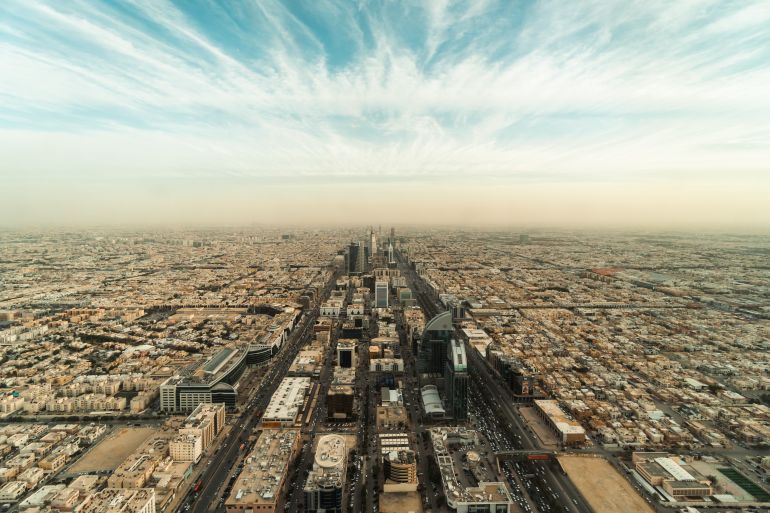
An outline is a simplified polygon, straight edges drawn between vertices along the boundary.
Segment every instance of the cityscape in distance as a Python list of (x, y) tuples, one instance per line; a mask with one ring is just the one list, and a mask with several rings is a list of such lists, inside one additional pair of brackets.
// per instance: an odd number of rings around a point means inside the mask
[(770, 513), (770, 4), (766, 0), (674, 2), (509, 0), (341, 1), (10, 0), (0, 3), (0, 509), (0, 513)]

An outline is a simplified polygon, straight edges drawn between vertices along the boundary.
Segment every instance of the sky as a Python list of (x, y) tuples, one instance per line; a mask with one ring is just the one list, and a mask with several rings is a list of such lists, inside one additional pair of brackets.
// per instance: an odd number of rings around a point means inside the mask
[(405, 223), (770, 228), (770, 1), (607, 1), (335, 1), (68, 1), (4, 0), (0, 10), (0, 226), (95, 224)]

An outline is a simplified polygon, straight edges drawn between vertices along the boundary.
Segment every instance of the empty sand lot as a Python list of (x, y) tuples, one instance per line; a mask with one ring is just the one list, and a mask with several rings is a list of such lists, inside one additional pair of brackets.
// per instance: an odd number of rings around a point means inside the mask
[(379, 505), (381, 513), (403, 513), (407, 512), (422, 513), (423, 509), (419, 492), (413, 492), (391, 493), (383, 493), (379, 495)]
[(599, 458), (572, 456), (561, 456), (558, 460), (580, 492), (586, 499), (595, 513), (654, 513), (653, 509), (619, 473), (604, 458)]
[(123, 460), (156, 431), (153, 427), (124, 427), (117, 428), (97, 445), (88, 452), (70, 468), (69, 473), (72, 474), (76, 473), (114, 470)]

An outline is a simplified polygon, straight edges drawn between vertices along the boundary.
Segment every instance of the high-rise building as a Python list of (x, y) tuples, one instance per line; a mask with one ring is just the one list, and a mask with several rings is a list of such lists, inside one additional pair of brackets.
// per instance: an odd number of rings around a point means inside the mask
[(453, 329), (451, 312), (447, 311), (436, 316), (427, 323), (419, 341), (418, 352), (418, 370), (422, 373), (443, 374), (447, 352), (447, 347), (451, 339), (453, 333)]
[(309, 513), (342, 513), (342, 500), (346, 468), (347, 450), (344, 438), (336, 434), (330, 434), (320, 437), (314, 459), (312, 470), (308, 476), (304, 489), (305, 501), (305, 510)]
[(327, 398), (327, 415), (329, 419), (341, 419), (343, 420), (352, 418), (353, 414), (354, 398), (354, 394), (353, 387), (348, 385), (331, 385), (328, 391)]
[(353, 368), (357, 366), (356, 349), (356, 341), (349, 339), (339, 339), (337, 345), (337, 365), (344, 368)]
[(388, 301), (388, 281), (381, 281), (377, 280), (375, 284), (375, 308), (387, 308), (389, 304)]
[(352, 242), (348, 247), (348, 272), (354, 274), (363, 273), (365, 270), (365, 251), (360, 242)]
[(370, 251), (370, 255), (373, 256), (377, 253), (378, 248), (377, 247), (377, 237), (373, 229), (373, 227), (370, 231), (369, 246)]
[(445, 375), (445, 394), (446, 412), (457, 420), (465, 420), (467, 417), (467, 400), (468, 378), (467, 359), (465, 350), (465, 346), (460, 340), (452, 339), (447, 346), (447, 353)]

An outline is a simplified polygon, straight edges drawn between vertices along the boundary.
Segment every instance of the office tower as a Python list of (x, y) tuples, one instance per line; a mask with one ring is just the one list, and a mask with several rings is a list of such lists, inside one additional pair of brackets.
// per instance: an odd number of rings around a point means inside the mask
[(447, 347), (447, 353), (445, 375), (445, 395), (446, 409), (447, 413), (457, 420), (465, 420), (467, 417), (467, 398), (468, 378), (467, 361), (465, 349), (465, 345), (460, 341), (452, 339)]
[(452, 317), (450, 311), (446, 311), (436, 316), (427, 323), (420, 339), (418, 350), (418, 370), (422, 373), (441, 374), (444, 370), (444, 364), (447, 352), (447, 348), (453, 333)]
[(370, 250), (370, 255), (374, 256), (377, 252), (377, 238), (375, 233), (373, 229), (371, 229), (370, 232), (369, 246)]
[(381, 281), (377, 280), (375, 284), (375, 308), (388, 308), (388, 281)]
[(388, 246), (388, 263), (390, 264), (395, 264), (393, 243), (391, 241)]
[(345, 368), (353, 368), (357, 366), (356, 349), (356, 340), (339, 339), (337, 346), (337, 358), (338, 366)]
[(354, 274), (359, 273), (363, 273), (365, 269), (365, 252), (360, 242), (352, 242), (348, 247), (348, 273)]
[(319, 440), (314, 459), (313, 468), (308, 477), (304, 488), (306, 511), (310, 513), (342, 513), (342, 500), (346, 468), (347, 450), (344, 438), (335, 434), (323, 435)]
[(327, 417), (330, 419), (336, 419), (340, 420), (349, 419), (353, 417), (354, 394), (353, 387), (346, 385), (334, 385), (329, 388), (327, 396)]

